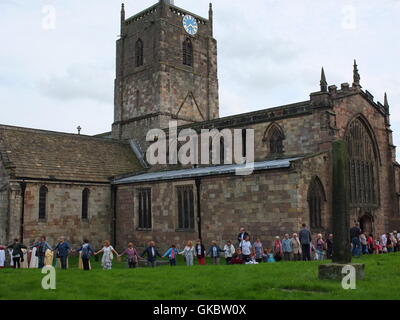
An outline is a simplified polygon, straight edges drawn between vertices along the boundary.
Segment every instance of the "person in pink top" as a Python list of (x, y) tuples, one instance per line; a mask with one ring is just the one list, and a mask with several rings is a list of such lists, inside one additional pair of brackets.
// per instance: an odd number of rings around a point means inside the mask
[(136, 268), (138, 264), (138, 262), (139, 256), (137, 251), (132, 242), (130, 242), (129, 241), (128, 246), (119, 256), (120, 257), (125, 255), (127, 256), (128, 268)]

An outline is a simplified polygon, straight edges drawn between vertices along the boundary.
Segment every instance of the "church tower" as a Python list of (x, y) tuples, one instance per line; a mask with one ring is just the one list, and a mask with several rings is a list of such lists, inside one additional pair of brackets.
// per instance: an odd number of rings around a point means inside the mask
[(125, 20), (125, 9), (123, 4), (121, 11), (121, 34), (117, 44), (114, 114), (113, 137), (119, 139), (128, 139), (133, 138), (144, 148), (147, 130), (154, 128), (167, 128), (170, 120), (177, 120), (179, 125), (219, 118), (217, 66), (217, 44), (213, 36), (213, 11), (210, 3), (208, 20), (173, 5), (171, 0), (160, 0), (157, 4)]

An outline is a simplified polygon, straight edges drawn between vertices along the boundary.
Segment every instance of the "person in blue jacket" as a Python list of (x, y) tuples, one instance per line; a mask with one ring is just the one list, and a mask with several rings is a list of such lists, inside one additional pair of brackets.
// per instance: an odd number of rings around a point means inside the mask
[(176, 257), (178, 253), (178, 250), (177, 250), (175, 245), (173, 243), (170, 248), (166, 251), (162, 257), (163, 258), (167, 256), (168, 256), (170, 263), (171, 266), (176, 266)]
[(208, 250), (208, 255), (212, 258), (213, 264), (219, 264), (220, 256), (220, 254), (224, 252), (217, 244), (216, 241), (212, 241), (212, 245), (211, 246)]

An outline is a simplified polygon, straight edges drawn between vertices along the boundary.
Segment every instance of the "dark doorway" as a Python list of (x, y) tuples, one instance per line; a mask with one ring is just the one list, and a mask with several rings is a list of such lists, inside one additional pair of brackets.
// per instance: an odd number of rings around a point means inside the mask
[(361, 230), (367, 234), (368, 235), (371, 233), (373, 233), (373, 219), (371, 215), (369, 214), (364, 214), (360, 219), (359, 221)]

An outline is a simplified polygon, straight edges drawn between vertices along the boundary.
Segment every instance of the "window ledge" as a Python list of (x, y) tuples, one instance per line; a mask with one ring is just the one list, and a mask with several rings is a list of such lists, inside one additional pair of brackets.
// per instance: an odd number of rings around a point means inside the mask
[(136, 231), (152, 231), (152, 228), (136, 228)]
[(196, 232), (196, 230), (194, 229), (181, 229), (177, 228), (179, 229), (175, 229), (175, 232)]

